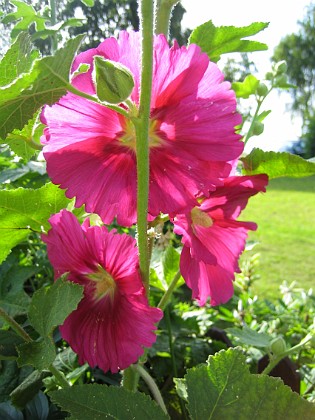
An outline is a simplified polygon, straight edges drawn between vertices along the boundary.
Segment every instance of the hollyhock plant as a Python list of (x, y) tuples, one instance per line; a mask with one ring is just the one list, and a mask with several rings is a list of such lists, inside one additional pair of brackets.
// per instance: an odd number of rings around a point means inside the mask
[[(210, 62), (208, 56), (196, 45), (181, 47), (176, 43), (170, 48), (164, 34), (154, 37), (153, 74), (153, 84), (151, 102), (149, 135), (150, 161), (149, 217), (154, 219), (160, 212), (176, 214), (198, 205), (196, 195), (201, 192), (206, 195), (217, 186), (222, 184), (220, 178), (228, 176), (230, 169), (229, 161), (238, 158), (243, 149), (243, 144), (233, 128), (241, 122), (241, 116), (236, 113), (236, 99), (229, 82), (223, 81), (223, 75), (215, 63)], [(119, 224), (129, 226), (136, 222), (136, 178), (135, 129), (131, 119), (110, 108), (68, 92), (56, 105), (45, 107), (40, 118), (47, 126), (42, 139), (48, 174), (54, 183), (67, 190), (66, 195), (70, 198), (76, 197), (76, 207), (85, 204), (87, 211), (99, 214), (105, 223), (111, 223), (116, 216)], [(96, 95), (92, 76), (95, 56), (118, 62), (129, 69), (134, 79), (134, 87), (128, 102), (118, 105), (136, 119), (139, 102), (139, 90), (141, 65), (140, 50), (141, 39), (139, 32), (121, 32), (118, 39), (110, 38), (102, 42), (98, 47), (79, 54), (72, 65), (74, 73), (82, 63), (90, 64), (90, 69), (85, 73), (76, 75), (71, 82), (74, 87), (90, 95)]]
[(125, 234), (117, 234), (115, 230), (108, 231), (106, 227), (90, 226), (88, 220), (81, 226), (73, 214), (65, 210), (60, 211), (49, 219), (52, 229), (42, 238), (47, 245), (48, 255), (54, 269), (56, 279), (66, 272), (68, 280), (84, 286), (84, 296), (75, 311), (71, 313), (60, 328), (62, 337), (66, 340), (78, 355), (80, 364), (87, 362), (91, 367), (98, 366), (105, 371), (116, 372), (127, 367), (138, 360), (143, 353), (143, 347), (150, 347), (156, 341), (155, 324), (162, 318), (162, 312), (158, 309), (149, 306), (139, 274), (138, 257), (135, 239)]
[(209, 297), (211, 305), (216, 305), (227, 302), (233, 296), (233, 283), (235, 272), (239, 272), (238, 259), (245, 247), (248, 230), (254, 230), (258, 227), (255, 223), (238, 221), (236, 219), (245, 207), (249, 198), (259, 192), (264, 192), (269, 178), (263, 174), (254, 176), (232, 176), (224, 180), (224, 185), (212, 192), (209, 198), (204, 198), (199, 206), (192, 209), (189, 213), (176, 215), (174, 219), (174, 232), (182, 236), (182, 241), (184, 245), (181, 256), (180, 265), (181, 273), (187, 284), (192, 290), (192, 295), (200, 305), (204, 305)]

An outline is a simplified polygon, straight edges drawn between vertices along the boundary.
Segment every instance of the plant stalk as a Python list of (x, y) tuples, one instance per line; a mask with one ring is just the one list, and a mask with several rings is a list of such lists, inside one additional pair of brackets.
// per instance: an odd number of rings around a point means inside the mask
[(168, 301), (172, 294), (181, 276), (181, 274), (179, 270), (175, 275), (170, 284), (167, 290), (163, 296), (162, 297), (157, 307), (161, 309), (162, 311), (165, 308), (168, 302)]
[(179, 1), (180, 0), (157, 0), (156, 2), (155, 19), (155, 34), (164, 34), (168, 38), (170, 21), (171, 16), (171, 12), (173, 8)]

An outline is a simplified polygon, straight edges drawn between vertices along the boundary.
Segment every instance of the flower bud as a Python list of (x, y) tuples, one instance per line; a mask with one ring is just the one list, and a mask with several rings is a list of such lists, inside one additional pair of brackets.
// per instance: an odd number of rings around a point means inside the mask
[(286, 74), (282, 74), (278, 76), (277, 76), (275, 80), (275, 86), (277, 87), (281, 87), (286, 86), (288, 82), (288, 78)]
[(287, 65), (286, 61), (282, 60), (284, 61), (281, 61), (277, 63), (276, 62), (275, 69), (277, 74), (281, 74), (286, 73), (287, 69)]
[(253, 135), (256, 135), (257, 136), (263, 133), (264, 129), (264, 124), (259, 121), (255, 121), (253, 125), (252, 131)]
[(94, 56), (94, 68), (93, 79), (97, 95), (100, 100), (103, 101), (114, 104), (120, 103), (127, 99), (130, 95), (134, 86), (134, 81), (131, 72), (124, 66), (120, 63), (105, 59), (100, 56)]
[(265, 79), (271, 81), (274, 77), (274, 73), (272, 72), (267, 72), (265, 76)]
[(258, 96), (263, 97), (265, 97), (268, 93), (268, 86), (267, 88), (266, 84), (260, 82), (257, 87), (256, 91), (258, 95)]
[(283, 338), (279, 336), (279, 337), (274, 338), (270, 343), (270, 350), (273, 354), (274, 355), (279, 355), (283, 353), (287, 350), (286, 344)]

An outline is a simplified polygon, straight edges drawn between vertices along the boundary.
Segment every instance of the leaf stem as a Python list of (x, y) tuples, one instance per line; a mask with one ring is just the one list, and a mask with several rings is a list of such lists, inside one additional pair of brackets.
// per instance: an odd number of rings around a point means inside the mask
[(167, 37), (168, 37), (171, 12), (173, 8), (179, 1), (180, 0), (157, 0), (156, 2), (155, 17), (155, 34), (163, 34)]
[(22, 338), (27, 342), (31, 342), (33, 341), (32, 339), (20, 325), (6, 312), (1, 308), (0, 309), (0, 317), (3, 318), (8, 325)]
[(132, 367), (143, 379), (146, 383), (150, 390), (155, 400), (160, 406), (164, 412), (164, 413), (168, 414), (167, 411), (164, 401), (159, 389), (156, 384), (154, 380), (148, 372), (141, 365), (137, 364), (136, 365), (132, 365)]
[(60, 387), (65, 388), (70, 387), (70, 385), (69, 383), (63, 374), (52, 364), (51, 364), (48, 369), (54, 376), (56, 380), (56, 381)]
[(168, 301), (172, 294), (181, 276), (181, 274), (179, 270), (175, 275), (170, 284), (167, 290), (163, 296), (162, 297), (157, 307), (163, 310), (168, 302)]
[[(50, 22), (51, 26), (53, 26), (57, 23), (56, 14), (56, 1), (58, 0), (50, 0), (50, 14), (51, 12)], [(58, 47), (57, 35), (55, 34), (53, 34), (50, 36), (51, 40), (51, 53), (53, 54), (57, 51)]]

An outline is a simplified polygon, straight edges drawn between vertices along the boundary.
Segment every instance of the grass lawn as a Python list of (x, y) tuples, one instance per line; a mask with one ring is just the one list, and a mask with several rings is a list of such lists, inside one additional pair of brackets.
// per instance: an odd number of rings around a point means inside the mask
[(282, 178), (271, 180), (266, 194), (261, 194), (250, 199), (249, 204), (242, 214), (241, 220), (254, 221), (258, 224), (258, 231), (249, 233), (249, 240), (259, 241), (251, 253), (260, 252), (260, 269), (261, 279), (254, 283), (254, 289), (261, 297), (276, 298), (279, 294), (279, 286), (284, 280), (289, 283), (296, 281), (298, 286), (307, 289), (311, 287), (315, 288), (315, 176), (305, 178)]

